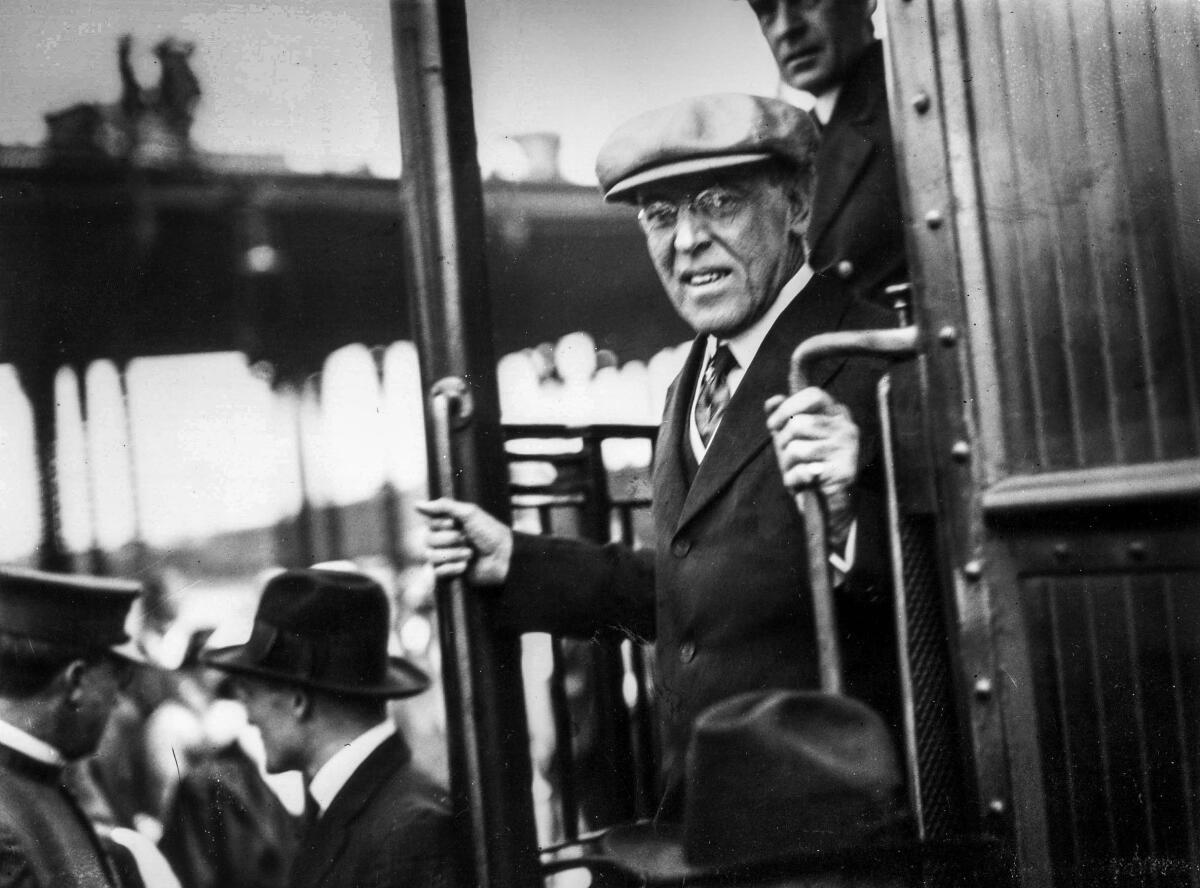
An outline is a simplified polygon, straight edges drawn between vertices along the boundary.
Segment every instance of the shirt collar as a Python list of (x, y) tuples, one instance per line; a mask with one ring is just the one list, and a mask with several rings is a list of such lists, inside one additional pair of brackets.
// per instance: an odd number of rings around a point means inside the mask
[[(743, 370), (749, 367), (770, 330), (778, 318), (808, 283), (814, 274), (813, 269), (805, 262), (792, 278), (784, 285), (776, 299), (767, 312), (750, 327), (730, 339), (725, 340), (738, 363), (738, 367)], [(710, 334), (707, 354), (711, 355), (717, 347), (718, 340)]]
[(42, 764), (55, 768), (63, 768), (66, 764), (66, 759), (54, 746), (5, 721), (0, 720), (0, 744)]
[(385, 741), (396, 732), (395, 725), (389, 720), (385, 720), (357, 737), (332, 756), (314, 775), (309, 786), (309, 792), (323, 814), (359, 766)]
[(814, 96), (814, 105), (812, 110), (822, 127), (827, 126), (832, 117), (843, 85), (839, 83), (822, 94)]

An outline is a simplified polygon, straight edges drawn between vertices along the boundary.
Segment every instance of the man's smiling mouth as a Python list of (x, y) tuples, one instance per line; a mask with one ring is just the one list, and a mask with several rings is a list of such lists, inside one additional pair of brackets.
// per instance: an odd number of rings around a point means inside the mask
[(729, 275), (728, 270), (718, 269), (702, 269), (683, 272), (680, 277), (683, 283), (687, 285), (696, 287), (703, 286), (713, 283)]

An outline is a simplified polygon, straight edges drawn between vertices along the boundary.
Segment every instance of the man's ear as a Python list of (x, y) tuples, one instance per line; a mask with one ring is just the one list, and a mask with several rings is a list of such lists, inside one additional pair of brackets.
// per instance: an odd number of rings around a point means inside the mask
[(83, 693), (83, 681), (89, 665), (84, 659), (76, 659), (67, 664), (60, 673), (61, 691), (63, 697), (71, 709), (78, 709), (82, 701)]
[(812, 201), (797, 188), (793, 192), (789, 201), (788, 217), (787, 222), (788, 230), (799, 238), (805, 237), (811, 220)]
[(291, 704), (292, 710), (298, 721), (305, 721), (311, 716), (313, 708), (313, 696), (307, 689), (297, 686), (292, 690), (291, 697)]

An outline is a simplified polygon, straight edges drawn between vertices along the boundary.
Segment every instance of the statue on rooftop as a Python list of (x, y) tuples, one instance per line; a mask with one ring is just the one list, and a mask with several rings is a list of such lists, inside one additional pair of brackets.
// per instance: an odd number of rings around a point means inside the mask
[(161, 69), (158, 86), (145, 88), (138, 82), (132, 63), (133, 37), (125, 33), (118, 42), (118, 61), (122, 85), (121, 98), (115, 103), (81, 103), (45, 115), (48, 130), (45, 144), (53, 160), (84, 159), (124, 161), (136, 166), (157, 167), (177, 165), (191, 161), (193, 152), (189, 133), (201, 92), (199, 82), (189, 64), (195, 45), (169, 36), (153, 48)]

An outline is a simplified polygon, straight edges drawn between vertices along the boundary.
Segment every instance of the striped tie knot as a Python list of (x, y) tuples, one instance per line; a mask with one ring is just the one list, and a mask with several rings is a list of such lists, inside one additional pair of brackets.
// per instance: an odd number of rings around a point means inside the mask
[(703, 443), (707, 447), (728, 404), (731, 394), (728, 383), (728, 374), (738, 364), (727, 344), (720, 344), (714, 352), (705, 369), (695, 407), (695, 421)]

